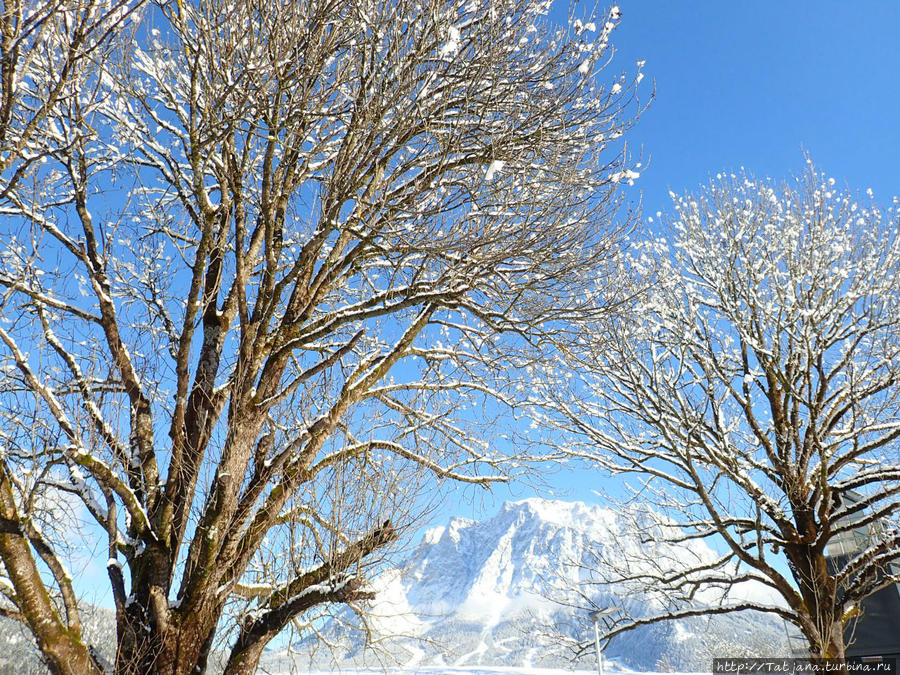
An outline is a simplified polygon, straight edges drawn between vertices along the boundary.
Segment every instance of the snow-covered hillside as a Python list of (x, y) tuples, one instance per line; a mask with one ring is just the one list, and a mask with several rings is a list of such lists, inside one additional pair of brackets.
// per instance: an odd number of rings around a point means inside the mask
[[(46, 675), (49, 671), (42, 661), (36, 648), (33, 636), (16, 620), (0, 616), (0, 675)], [(81, 608), (82, 625), (88, 642), (95, 647), (99, 656), (109, 662), (115, 657), (115, 616), (113, 611), (93, 606), (85, 603)]]
[[(581, 503), (533, 499), (505, 504), (494, 517), (481, 521), (453, 517), (447, 525), (430, 531), (404, 566), (383, 574), (375, 583), (378, 594), (368, 621), (375, 637), (402, 636), (382, 641), (382, 645), (403, 667), (499, 665), (527, 667), (572, 665), (572, 642), (589, 640), (592, 628), (585, 611), (567, 605), (579, 605), (574, 588), (591, 597), (598, 606), (626, 606), (635, 615), (646, 611), (653, 598), (630, 589), (593, 587), (579, 564), (590, 566), (597, 551), (611, 556), (647, 549), (624, 519), (609, 510)], [(764, 644), (768, 655), (788, 653), (782, 622), (757, 614), (692, 619), (666, 625), (649, 626), (613, 640), (606, 652), (614, 666), (644, 670), (669, 669), (709, 669), (712, 656)], [(339, 645), (335, 657), (345, 666), (370, 662), (360, 640), (349, 639), (334, 628), (324, 628)], [(686, 556), (713, 556), (697, 541), (688, 549), (651, 543), (653, 559), (676, 562)], [(653, 514), (638, 510), (632, 515), (639, 520), (646, 514), (648, 528)], [(591, 667), (591, 652), (578, 662), (579, 667)], [(741, 591), (750, 595), (763, 592), (761, 588), (747, 587)], [(295, 644), (301, 652), (311, 644)]]
[[(642, 612), (653, 598), (620, 587), (603, 590), (590, 585), (587, 576), (572, 564), (592, 564), (592, 552), (623, 556), (641, 549), (658, 560), (676, 561), (687, 555), (713, 555), (696, 542), (688, 549), (642, 543), (626, 520), (608, 510), (580, 503), (533, 499), (505, 504), (494, 516), (480, 522), (456, 517), (444, 526), (430, 530), (406, 563), (374, 580), (378, 599), (371, 605), (367, 620), (381, 651), (367, 650), (361, 637), (334, 623), (320, 627), (335, 649), (322, 649), (312, 636), (293, 645), (293, 656), (285, 650), (269, 650), (263, 660), (263, 672), (280, 673), (314, 671), (352, 673), (365, 666), (403, 675), (491, 674), (562, 673), (541, 668), (593, 668), (593, 650), (573, 662), (572, 643), (591, 639), (593, 629), (584, 611), (562, 603), (581, 604), (568, 588), (576, 587), (600, 606), (626, 606), (634, 613)], [(605, 649), (609, 671), (710, 670), (712, 656), (740, 655), (781, 656), (788, 654), (784, 625), (760, 614), (701, 618), (648, 627), (620, 636)], [(30, 638), (7, 620), (0, 620), (0, 673), (43, 673)], [(100, 610), (91, 630), (100, 646), (113, 646), (114, 621), (110, 613)], [(637, 508), (631, 515), (646, 531), (655, 526), (653, 513)], [(761, 590), (748, 586), (742, 592), (753, 595)]]
[[(366, 669), (340, 670), (339, 675), (402, 675), (596, 675), (596, 669), (588, 670), (578, 670), (528, 667), (490, 666), (451, 667), (447, 666), (424, 666), (408, 670), (384, 669)], [(305, 675), (335, 675), (334, 670), (311, 671)], [(637, 671), (617, 670), (615, 675), (634, 675)], [(666, 671), (666, 675), (685, 675), (680, 673)], [(640, 675), (658, 675), (654, 673), (642, 673)], [(273, 672), (269, 675), (281, 675)]]

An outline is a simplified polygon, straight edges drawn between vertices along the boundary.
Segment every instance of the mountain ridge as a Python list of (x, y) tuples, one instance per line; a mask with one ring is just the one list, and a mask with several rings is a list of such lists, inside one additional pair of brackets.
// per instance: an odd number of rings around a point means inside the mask
[[(295, 672), (293, 668), (352, 670), (357, 667), (424, 669), (480, 667), (536, 668), (594, 668), (593, 628), (584, 607), (589, 601), (595, 606), (623, 606), (636, 613), (654, 598), (630, 589), (593, 587), (585, 569), (594, 563), (594, 554), (635, 553), (654, 554), (659, 559), (677, 560), (679, 555), (713, 556), (696, 541), (689, 551), (652, 541), (653, 528), (665, 528), (665, 522), (646, 506), (638, 505), (625, 514), (583, 503), (534, 498), (504, 503), (492, 516), (479, 520), (454, 516), (444, 525), (428, 529), (403, 563), (382, 573), (372, 584), (377, 596), (365, 612), (370, 636), (346, 628), (357, 622), (349, 609), (337, 607), (335, 619), (316, 626), (317, 634), (304, 635), (288, 649), (271, 649), (264, 655), (261, 672)], [(714, 656), (785, 656), (788, 652), (785, 625), (767, 615), (742, 614), (701, 617), (643, 627), (615, 638), (604, 650), (610, 671), (710, 670)], [(0, 673), (45, 673), (29, 635), (11, 620), (0, 619)], [(107, 651), (114, 648), (114, 613), (97, 608), (87, 615), (92, 642)], [(579, 655), (573, 649), (577, 641), (589, 648)], [(321, 634), (331, 645), (324, 650), (318, 640)], [(376, 651), (366, 646), (373, 642), (379, 645)], [(209, 667), (216, 672), (217, 657)]]
[[(592, 665), (593, 652), (577, 655), (572, 649), (577, 642), (590, 644), (593, 633), (587, 611), (576, 606), (620, 606), (638, 614), (656, 601), (652, 594), (623, 588), (602, 589), (592, 584), (589, 569), (598, 555), (649, 553), (654, 561), (715, 556), (701, 541), (686, 547), (651, 541), (666, 522), (645, 505), (634, 505), (626, 514), (584, 503), (534, 498), (504, 503), (495, 514), (480, 521), (454, 516), (444, 525), (429, 529), (403, 564), (382, 574), (372, 584), (377, 594), (367, 613), (368, 626), (382, 646), (379, 662), (385, 657), (407, 667), (433, 665), (548, 666)], [(614, 666), (638, 670), (656, 670), (663, 666), (681, 670), (710, 669), (712, 655), (786, 655), (786, 631), (781, 621), (768, 615), (751, 614), (693, 618), (641, 628), (614, 639), (605, 651)], [(325, 631), (339, 646), (331, 658), (339, 664), (356, 666), (372, 664), (362, 641), (346, 638), (325, 626)], [(764, 588), (745, 587), (740, 592), (751, 595), (766, 592)], [(310, 645), (303, 640), (294, 646), (304, 651)]]

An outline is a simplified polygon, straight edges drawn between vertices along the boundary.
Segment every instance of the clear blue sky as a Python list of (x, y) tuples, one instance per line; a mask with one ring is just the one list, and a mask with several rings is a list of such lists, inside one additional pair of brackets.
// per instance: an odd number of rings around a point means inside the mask
[(802, 151), (808, 151), (817, 166), (859, 191), (871, 187), (882, 202), (900, 193), (900, 2), (889, 0), (874, 2), (745, 2), (621, 0), (622, 21), (614, 36), (617, 66), (628, 67), (640, 58), (646, 60), (646, 80), (656, 84), (656, 99), (632, 133), (632, 144), (652, 160), (635, 187), (641, 190), (646, 214), (668, 206), (667, 190), (692, 190), (717, 172), (745, 167), (757, 175), (779, 177), (803, 170)]
[[(871, 188), (883, 203), (900, 194), (900, 0), (857, 2), (825, 0), (777, 3), (722, 0), (621, 0), (622, 22), (613, 35), (615, 59), (602, 76), (612, 82), (619, 72), (634, 73), (637, 60), (645, 60), (642, 94), (646, 98), (656, 88), (655, 100), (629, 136), (632, 151), (644, 159), (641, 178), (626, 193), (631, 204), (642, 202), (645, 216), (669, 208), (668, 191), (694, 190), (718, 172), (745, 168), (760, 176), (784, 177), (802, 171), (804, 150), (825, 171), (856, 190)], [(451, 513), (479, 518), (490, 515), (504, 499), (531, 496), (534, 490), (519, 485), (495, 488), (492, 493), (466, 487), (451, 491), (434, 515), (433, 524), (442, 524)], [(609, 488), (588, 471), (559, 470), (546, 478), (555, 495), (593, 501), (591, 490)], [(99, 591), (107, 589), (102, 568), (86, 570), (84, 582), (96, 578)], [(564, 20), (570, 5), (564, 0), (557, 0), (553, 18)], [(576, 16), (589, 15), (592, 2), (574, 4)]]
[[(637, 60), (646, 61), (641, 89), (645, 100), (656, 86), (655, 100), (630, 134), (631, 152), (644, 158), (641, 177), (626, 193), (632, 205), (642, 201), (644, 218), (669, 209), (668, 191), (693, 191), (717, 173), (744, 168), (758, 176), (784, 178), (803, 171), (806, 151), (819, 168), (854, 190), (872, 189), (878, 201), (887, 203), (900, 192), (900, 0), (872, 2), (777, 2), (621, 0), (622, 21), (613, 35), (614, 61), (600, 78), (612, 80), (623, 70), (633, 75)], [(555, 494), (593, 502), (592, 490), (610, 488), (589, 472), (559, 471), (547, 477)], [(503, 499), (534, 494), (522, 485), (495, 489), (491, 495), (476, 494), (473, 502), (448, 503), (445, 510), (474, 518), (489, 515)], [(558, 0), (552, 17), (564, 21), (570, 5)], [(589, 15), (593, 2), (574, 4), (575, 17)]]

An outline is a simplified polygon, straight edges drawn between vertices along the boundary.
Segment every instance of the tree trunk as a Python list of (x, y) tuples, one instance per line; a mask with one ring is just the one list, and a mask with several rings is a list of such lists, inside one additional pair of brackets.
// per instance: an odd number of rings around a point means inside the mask
[(89, 675), (101, 672), (82, 638), (80, 628), (63, 622), (43, 581), (30, 544), (23, 532), (10, 482), (4, 465), (0, 464), (0, 558), (14, 590), (22, 620), (32, 632), (49, 669), (55, 675)]
[(236, 653), (233, 652), (228, 661), (224, 675), (253, 675), (255, 672), (262, 653), (267, 643), (261, 641), (246, 649)]
[(191, 608), (183, 612), (167, 609), (162, 617), (157, 607), (146, 608), (135, 602), (128, 607), (119, 620), (119, 653), (117, 658), (116, 675), (188, 675), (205, 672), (209, 654), (222, 609), (221, 605), (211, 605)]
[(845, 659), (845, 648), (843, 632), (843, 626), (841, 621), (832, 621), (828, 629), (823, 636), (822, 644), (819, 656), (824, 659)]
[[(818, 666), (818, 672), (846, 672), (845, 649), (842, 621), (825, 620), (820, 625), (825, 626), (821, 631), (816, 630), (814, 635), (806, 634), (810, 647), (810, 659), (812, 663)], [(829, 664), (826, 670), (825, 664)]]

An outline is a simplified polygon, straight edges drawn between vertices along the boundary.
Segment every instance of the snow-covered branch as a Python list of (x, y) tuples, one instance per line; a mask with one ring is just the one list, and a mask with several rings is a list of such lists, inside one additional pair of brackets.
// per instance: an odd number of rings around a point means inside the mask
[[(896, 299), (900, 290), (900, 214), (844, 192), (810, 166), (802, 177), (783, 187), (747, 176), (720, 177), (698, 196), (675, 197), (675, 212), (657, 238), (640, 244), (632, 256), (622, 260), (623, 271), (639, 289), (620, 320), (586, 324), (580, 345), (566, 354), (579, 376), (564, 382), (553, 380), (533, 400), (536, 422), (568, 433), (570, 455), (628, 480), (636, 497), (654, 504), (671, 518), (671, 542), (710, 537), (725, 548), (722, 563), (686, 564), (683, 572), (661, 574), (616, 567), (621, 577), (662, 588), (687, 599), (704, 587), (733, 586), (721, 565), (734, 563), (733, 578), (761, 581), (779, 594), (785, 607), (776, 611), (801, 628), (815, 657), (842, 656), (848, 607), (880, 587), (886, 563), (895, 559), (897, 541), (874, 533), (900, 511), (900, 483), (895, 460), (900, 428), (900, 313)], [(840, 560), (833, 547), (864, 538)], [(617, 627), (610, 635), (667, 615)], [(677, 608), (668, 618), (696, 610)], [(786, 562), (790, 576), (778, 571)]]

